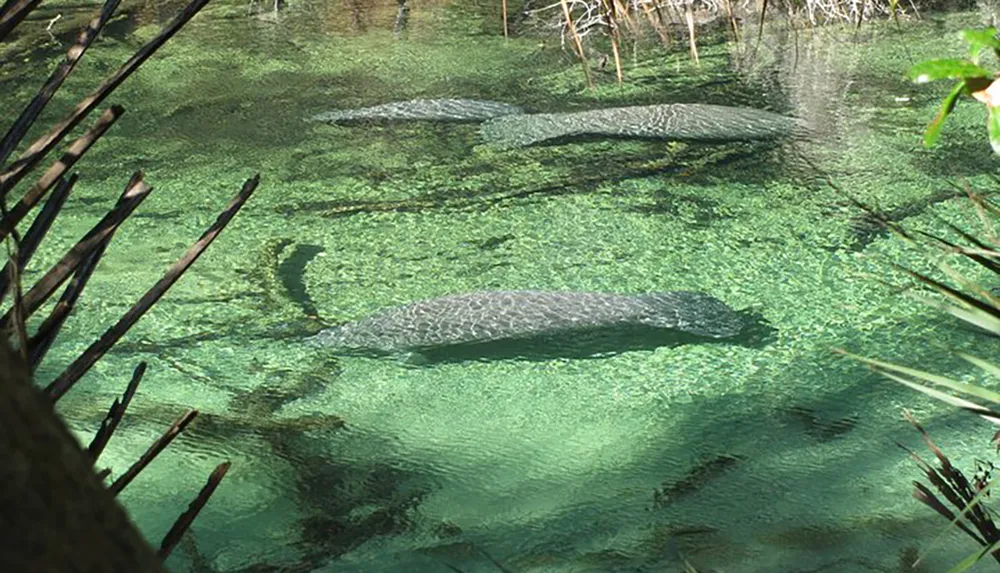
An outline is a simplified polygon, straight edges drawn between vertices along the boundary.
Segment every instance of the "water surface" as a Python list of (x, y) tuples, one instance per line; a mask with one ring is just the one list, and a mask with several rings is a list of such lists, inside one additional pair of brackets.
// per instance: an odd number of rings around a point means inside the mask
[[(298, 564), (306, 571), (497, 571), (495, 560), (511, 571), (680, 571), (679, 553), (701, 568), (723, 571), (896, 571), (907, 548), (926, 546), (944, 523), (909, 496), (918, 470), (894, 443), (921, 446), (900, 412), (911, 407), (964, 470), (985, 454), (992, 429), (904, 390), (831, 352), (835, 346), (973, 378), (946, 350), (963, 347), (987, 355), (994, 345), (872, 278), (887, 275), (888, 260), (929, 269), (927, 260), (894, 236), (860, 236), (850, 225), (855, 212), (836, 188), (886, 210), (914, 205), (960, 181), (979, 191), (993, 189), (995, 170), (979, 108), (960, 107), (935, 150), (920, 149), (920, 134), (945, 86), (911, 86), (901, 76), (913, 61), (962, 48), (954, 32), (975, 17), (931, 18), (904, 26), (769, 34), (752, 58), (737, 45), (706, 46), (698, 68), (682, 53), (663, 53), (647, 38), (625, 67), (626, 87), (599, 71), (597, 90), (587, 91), (577, 63), (537, 37), (502, 39), (493, 7), (460, 2), (413, 4), (407, 32), (393, 34), (396, 4), (294, 3), (273, 18), (247, 18), (244, 4), (212, 4), (115, 94), (128, 112), (80, 165), (81, 182), (29, 276), (37, 276), (112, 204), (133, 169), (143, 169), (156, 191), (118, 234), (78, 311), (39, 374), (47, 381), (132, 304), (212, 221), (244, 179), (259, 171), (263, 181), (255, 197), (206, 255), (60, 405), (76, 431), (88, 436), (139, 360), (151, 363), (130, 417), (104, 455), (118, 474), (186, 407), (200, 408), (203, 416), (121, 496), (144, 532), (157, 541), (218, 461), (232, 459), (234, 467), (169, 564), (173, 571), (259, 571)], [(420, 368), (400, 360), (334, 356), (303, 341), (319, 327), (423, 298), (486, 289), (552, 289), (630, 293), (695, 289), (763, 315), (775, 331), (759, 343), (684, 344), (632, 350), (605, 357), (444, 361)], [(672, 102), (746, 105), (806, 118), (817, 130), (813, 140), (718, 144), (593, 139), (499, 153), (480, 145), (476, 125), (418, 123), (339, 126), (305, 123), (304, 118), (329, 109), (366, 106), (417, 97), (469, 97), (514, 103), (541, 112)], [(91, 51), (46, 117), (55, 118), (156, 31), (172, 6), (136, 5), (129, 19)], [(968, 203), (952, 199), (915, 210), (907, 225), (941, 230), (943, 219), (977, 226)], [(13, 110), (39, 78), (9, 62), (0, 69), (0, 103)], [(927, 559), (926, 571), (939, 571), (974, 549), (957, 535)], [(38, 19), (35, 62), (59, 57)]]

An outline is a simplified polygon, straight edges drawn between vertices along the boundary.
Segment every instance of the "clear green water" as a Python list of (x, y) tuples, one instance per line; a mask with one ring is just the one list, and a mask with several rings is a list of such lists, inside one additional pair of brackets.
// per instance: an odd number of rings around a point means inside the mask
[[(414, 6), (407, 36), (391, 35), (394, 2), (359, 11), (366, 30), (351, 28), (349, 4), (294, 4), (275, 23), (245, 17), (243, 5), (211, 5), (115, 94), (128, 112), (80, 165), (81, 182), (29, 278), (38, 274), (110, 206), (135, 168), (157, 189), (114, 240), (78, 311), (39, 373), (42, 382), (54, 376), (137, 299), (210, 223), (247, 177), (260, 171), (263, 181), (254, 198), (194, 268), (60, 404), (69, 422), (86, 440), (138, 361), (151, 365), (129, 417), (102, 460), (119, 473), (187, 406), (203, 416), (121, 496), (141, 528), (157, 542), (218, 461), (233, 460), (233, 469), (168, 565), (175, 571), (262, 571), (298, 563), (307, 571), (497, 571), (482, 550), (512, 571), (681, 571), (680, 553), (705, 571), (897, 571), (905, 548), (927, 545), (944, 523), (909, 496), (918, 470), (895, 443), (922, 448), (901, 410), (910, 407), (964, 470), (988, 454), (989, 426), (934, 404), (831, 353), (836, 346), (972, 379), (976, 374), (948, 355), (950, 347), (995, 353), (994, 345), (872, 279), (886, 274), (888, 260), (927, 269), (927, 261), (894, 237), (879, 237), (862, 251), (851, 250), (850, 209), (825, 178), (858, 198), (889, 209), (934, 193), (959, 180), (977, 190), (991, 190), (996, 169), (979, 108), (961, 108), (935, 150), (920, 149), (919, 136), (945, 86), (915, 88), (900, 77), (910, 62), (961, 48), (952, 31), (975, 21), (969, 15), (888, 28), (801, 33), (795, 42), (771, 35), (753, 62), (736, 70), (736, 47), (705, 48), (701, 67), (647, 45), (627, 64), (625, 89), (602, 73), (597, 91), (585, 91), (578, 65), (537, 38), (497, 38), (494, 7), (462, 3)], [(302, 342), (313, 329), (308, 313), (336, 323), (417, 299), (472, 290), (517, 288), (613, 291), (700, 290), (765, 316), (777, 333), (763, 345), (691, 344), (592, 359), (504, 360), (414, 366), (397, 360), (338, 357)], [(498, 153), (479, 146), (476, 125), (411, 124), (339, 127), (303, 122), (314, 113), (415, 97), (475, 97), (517, 103), (539, 111), (678, 101), (750, 105), (803, 116), (819, 128), (817, 140), (766, 144), (691, 145), (648, 141), (587, 141)], [(46, 117), (55, 118), (158, 29), (155, 10), (135, 5), (140, 25), (93, 48)], [(24, 102), (39, 79), (8, 60), (0, 70), (2, 109)], [(939, 218), (977, 226), (967, 203), (950, 200), (906, 221), (917, 228), (941, 229)], [(972, 542), (955, 535), (926, 559), (925, 571), (938, 571), (972, 551)], [(44, 19), (29, 28), (42, 44)]]

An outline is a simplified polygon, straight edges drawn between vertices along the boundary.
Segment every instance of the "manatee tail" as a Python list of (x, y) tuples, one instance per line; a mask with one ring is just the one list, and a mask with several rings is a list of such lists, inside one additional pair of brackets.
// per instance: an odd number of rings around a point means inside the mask
[(673, 291), (647, 294), (639, 297), (649, 308), (652, 313), (643, 322), (653, 326), (680, 330), (700, 336), (715, 338), (726, 338), (738, 335), (745, 328), (745, 322), (741, 315), (720, 300), (704, 293), (687, 291)]
[(528, 114), (526, 115), (512, 115), (494, 118), (486, 122), (481, 126), (480, 133), (484, 142), (491, 147), (501, 150), (523, 147), (547, 140), (582, 133), (579, 122), (566, 121), (565, 114)]

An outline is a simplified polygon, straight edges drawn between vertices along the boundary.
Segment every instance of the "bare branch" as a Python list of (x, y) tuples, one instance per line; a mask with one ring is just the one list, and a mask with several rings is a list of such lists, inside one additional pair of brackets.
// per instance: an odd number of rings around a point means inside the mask
[(198, 414), (197, 410), (188, 410), (170, 426), (164, 434), (154, 442), (140, 458), (123, 474), (109, 486), (108, 490), (115, 496), (123, 490), (146, 467), (177, 437)]
[(31, 169), (88, 114), (95, 108), (116, 88), (202, 8), (209, 0), (192, 0), (160, 34), (137, 51), (121, 68), (105, 81), (93, 92), (79, 103), (71, 113), (48, 133), (37, 140), (14, 162), (0, 174), (0, 198), (4, 197), (15, 184)]
[(109, 236), (95, 248), (77, 270), (61, 296), (59, 301), (28, 342), (29, 364), (34, 372), (50, 348), (65, 321), (69, 316), (82, 292), (100, 261), (111, 238)]
[[(61, 209), (79, 177), (75, 174), (68, 179), (61, 179), (43, 208), (34, 220), (21, 241), (17, 261), (18, 267), (22, 272)], [(9, 287), (8, 275), (9, 268), (5, 266), (0, 273), (0, 303), (6, 295)]]
[(141, 362), (135, 369), (132, 377), (120, 401), (116, 399), (110, 408), (106, 416), (102, 421), (101, 426), (88, 447), (88, 451), (93, 461), (97, 461), (118, 426), (128, 407), (147, 368), (147, 362)]
[[(24, 296), (25, 318), (39, 308), (98, 246), (112, 235), (120, 225), (150, 193), (152, 189), (142, 181), (142, 172), (135, 172), (119, 202), (105, 216), (40, 279), (32, 287)], [(9, 325), (10, 311), (0, 322)]]
[(8, 0), (0, 10), (0, 40), (3, 40), (10, 32), (16, 26), (36, 7), (40, 0)]
[[(0, 166), (4, 165), (13, 150), (22, 139), (36, 119), (71, 72), (79, 60), (118, 7), (120, 0), (106, 0), (99, 14), (89, 22), (87, 26), (80, 32), (76, 43), (67, 52), (64, 62), (51, 74), (49, 78), (11, 127), (0, 143)], [(0, 31), (0, 39), (4, 35)]]
[(0, 225), (0, 241), (16, 226), (38, 202), (55, 182), (64, 175), (117, 120), (125, 110), (119, 106), (113, 106), (102, 114), (98, 120), (87, 132), (72, 143), (60, 160), (52, 165), (9, 211)]
[(207, 482), (198, 495), (191, 503), (186, 511), (180, 515), (162, 541), (157, 555), (161, 561), (165, 561), (172, 551), (180, 541), (194, 520), (200, 512), (230, 468), (231, 462), (227, 461), (217, 466), (210, 476)]
[(45, 392), (55, 401), (65, 394), (166, 292), (199, 257), (221, 232), (249, 198), (259, 183), (259, 174), (245, 182), (241, 191), (218, 217), (216, 221), (182, 257), (170, 267), (164, 276), (128, 311), (61, 374), (46, 387)]

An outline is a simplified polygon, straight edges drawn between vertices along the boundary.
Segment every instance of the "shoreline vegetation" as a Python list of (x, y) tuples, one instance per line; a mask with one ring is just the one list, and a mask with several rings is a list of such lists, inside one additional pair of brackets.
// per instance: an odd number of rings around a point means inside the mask
[[(619, 87), (626, 81), (625, 60), (637, 58), (643, 47), (655, 45), (666, 51), (686, 51), (697, 66), (703, 45), (729, 41), (741, 51), (753, 52), (761, 42), (768, 23), (783, 23), (793, 32), (828, 26), (845, 26), (857, 29), (870, 22), (887, 21), (899, 25), (922, 19), (923, 13), (979, 9), (985, 26), (995, 23), (999, 9), (995, 0), (700, 0), (528, 0), (518, 1), (500, 0), (496, 6), (486, 5), (475, 8), (484, 21), (495, 20), (495, 25), (486, 25), (482, 32), (510, 37), (556, 40), (558, 49), (578, 60), (588, 88), (596, 87), (595, 71), (612, 71)], [(322, 28), (330, 33), (362, 33), (383, 27), (403, 39), (416, 14), (430, 6), (452, 4), (451, 0), (354, 0), (329, 7), (309, 2), (292, 4), (284, 0), (216, 2), (205, 12), (221, 18), (251, 18), (267, 23), (280, 23), (290, 8), (317, 16)], [(19, 30), (12, 30), (0, 62), (32, 58), (32, 53), (70, 44), (76, 30), (89, 20), (90, 6), (54, 1), (38, 4), (36, 12), (22, 23), (25, 40), (43, 35), (49, 39), (48, 46), (18, 45)], [(107, 25), (104, 34), (120, 38), (144, 24), (166, 22), (171, 9), (183, 6), (176, 0), (163, 3), (125, 5)]]

